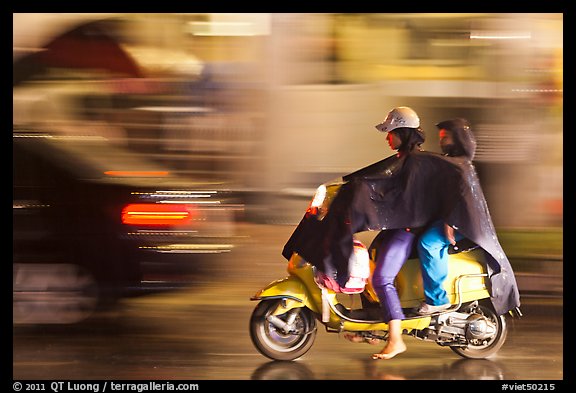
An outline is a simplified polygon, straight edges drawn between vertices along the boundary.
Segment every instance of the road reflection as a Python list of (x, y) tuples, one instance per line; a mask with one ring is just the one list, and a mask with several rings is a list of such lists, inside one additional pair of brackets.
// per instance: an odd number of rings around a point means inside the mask
[(294, 361), (270, 361), (257, 368), (254, 372), (251, 377), (252, 380), (311, 380), (316, 379), (313, 372), (305, 364)]
[[(373, 380), (506, 380), (511, 378), (505, 367), (499, 362), (486, 359), (462, 359), (455, 361), (448, 365), (432, 366), (418, 372), (414, 373), (399, 374), (379, 369), (376, 365), (377, 363), (368, 359), (364, 364), (366, 372), (365, 378)], [(317, 379), (313, 372), (305, 363), (296, 361), (271, 361), (262, 365), (255, 370), (250, 378), (253, 380), (312, 380)]]
[(19, 326), (13, 330), (13, 378), (18, 379), (134, 379), (257, 380), (486, 380), (563, 379), (562, 326), (561, 308), (547, 306), (542, 302), (525, 308), (525, 317), (512, 323), (508, 340), (497, 356), (488, 360), (461, 359), (448, 349), (418, 340), (408, 339), (409, 352), (391, 361), (373, 361), (370, 356), (374, 349), (366, 344), (351, 343), (336, 334), (319, 334), (313, 349), (306, 356), (291, 362), (270, 361), (259, 354), (251, 343), (247, 327), (251, 309), (244, 304), (217, 305), (223, 303), (211, 292), (211, 302), (208, 297), (195, 298), (183, 293), (179, 296), (162, 297), (156, 302), (130, 303), (125, 311), (76, 328), (60, 326), (30, 327)]
[(249, 300), (256, 290), (272, 280), (286, 275), (285, 262), (277, 250), (293, 229), (289, 226), (252, 226), (249, 239), (214, 266), (214, 274), (211, 281), (180, 292), (124, 301), (119, 309), (108, 309), (91, 319), (90, 323), (73, 326), (13, 326), (12, 375), (14, 379), (91, 380), (310, 380), (322, 381), (357, 380), (562, 380), (564, 376), (563, 299), (523, 297), (523, 318), (508, 318), (510, 330), (506, 342), (496, 356), (487, 360), (462, 359), (448, 348), (409, 337), (405, 340), (410, 350), (390, 361), (372, 361), (371, 354), (379, 348), (360, 343), (351, 343), (340, 335), (320, 331), (312, 349), (304, 357), (292, 362), (273, 362), (261, 355), (251, 342), (248, 325), (256, 303)]

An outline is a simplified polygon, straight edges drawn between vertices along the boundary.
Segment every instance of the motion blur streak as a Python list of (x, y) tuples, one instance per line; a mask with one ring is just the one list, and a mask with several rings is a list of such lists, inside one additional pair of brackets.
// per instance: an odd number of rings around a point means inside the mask
[[(73, 323), (92, 315), (98, 295), (138, 294), (144, 291), (201, 285), (209, 287), (208, 292), (190, 290), (180, 297), (125, 299), (131, 313), (126, 335), (117, 341), (114, 328), (99, 341), (60, 346), (61, 341), (78, 337), (52, 337), (38, 350), (39, 337), (14, 342), (15, 376), (45, 379), (80, 377), (173, 378), (201, 378), (191, 371), (202, 362), (206, 378), (250, 375), (257, 366), (245, 361), (256, 359), (245, 333), (230, 334), (231, 316), (244, 311), (224, 307), (247, 304), (251, 292), (286, 272), (281, 250), (319, 185), (392, 154), (383, 135), (373, 128), (393, 106), (410, 106), (418, 112), (426, 138), (423, 149), (440, 152), (435, 123), (460, 116), (469, 119), (478, 141), (475, 164), (499, 238), (515, 270), (522, 297), (563, 298), (563, 13), (551, 13), (135, 13), (95, 14), (13, 13), (13, 104), (14, 140), (51, 139), (84, 159), (59, 163), (44, 177), (45, 161), (30, 162), (24, 153), (15, 155), (14, 177), (41, 181), (40, 194), (30, 195), (32, 182), (23, 183), (13, 201), (14, 227), (14, 321), (24, 322)], [(121, 224), (122, 210), (127, 204), (184, 205), (182, 221), (192, 205), (197, 219), (177, 228)], [(85, 192), (55, 179), (62, 171), (80, 172), (92, 167), (93, 188)], [(98, 277), (123, 273), (99, 289), (95, 277), (78, 268), (79, 259), (98, 266)], [(351, 358), (336, 356), (327, 344), (319, 358), (342, 359), (340, 374), (321, 368), (319, 378), (345, 374)], [(39, 362), (71, 362), (68, 350), (79, 359), (96, 354), (89, 366), (37, 367)], [(169, 372), (153, 362), (170, 363), (174, 352), (185, 358), (196, 351), (202, 354), (188, 369), (179, 358)], [(523, 359), (531, 334), (504, 352), (508, 359)], [(546, 369), (559, 367), (555, 377), (562, 378), (561, 352), (538, 350), (551, 358)], [(32, 255), (59, 247), (66, 250), (49, 259), (31, 260)], [(241, 364), (232, 372), (222, 371), (230, 360), (227, 352), (237, 354)], [(106, 140), (106, 159), (95, 163), (98, 144)], [(537, 366), (515, 375), (542, 377)], [(165, 184), (175, 178), (186, 179), (186, 188)], [(97, 360), (113, 358), (114, 374)], [(44, 197), (59, 189), (65, 201)], [(358, 363), (355, 378), (372, 369)], [(42, 249), (30, 251), (29, 244), (43, 239)], [(106, 218), (119, 225), (97, 230)], [(174, 346), (160, 349), (149, 345), (151, 340)], [(435, 367), (427, 375), (434, 377), (447, 370)], [(207, 306), (214, 306), (215, 319), (204, 313)], [(165, 307), (176, 298), (181, 307)], [(142, 342), (132, 341), (134, 327)], [(104, 185), (114, 196), (97, 191)], [(118, 191), (129, 180), (125, 195)], [(177, 331), (183, 341), (171, 341)], [(124, 165), (136, 157), (139, 164)]]
[(166, 176), (170, 173), (167, 171), (107, 171), (103, 174), (110, 176), (126, 176), (130, 177), (137, 176), (151, 177), (162, 176)]
[[(390, 106), (409, 105), (418, 111), (427, 137), (424, 149), (439, 151), (434, 124), (444, 118), (465, 117), (471, 121), (478, 138), (477, 166), (497, 227), (557, 227), (562, 225), (563, 168), (563, 17), (562, 13), (498, 14), (472, 13), (256, 14), (14, 14), (14, 69), (19, 81), (14, 87), (14, 123), (34, 129), (48, 129), (62, 135), (77, 133), (102, 136), (152, 160), (170, 166), (170, 171), (187, 177), (209, 179), (246, 193), (248, 217), (269, 222), (296, 223), (315, 186), (392, 153), (373, 126)], [(84, 59), (81, 67), (65, 51), (72, 43), (85, 52), (95, 43), (116, 48), (100, 53), (111, 66), (102, 67), (101, 59)], [(116, 169), (106, 172), (109, 176), (124, 176)], [(47, 53), (42, 59), (33, 55), (41, 52)]]

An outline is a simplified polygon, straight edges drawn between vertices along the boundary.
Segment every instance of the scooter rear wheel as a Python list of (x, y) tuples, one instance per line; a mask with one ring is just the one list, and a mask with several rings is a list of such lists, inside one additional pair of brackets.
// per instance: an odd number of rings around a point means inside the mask
[[(295, 328), (293, 332), (286, 333), (267, 320), (277, 307), (280, 300), (263, 300), (256, 307), (252, 314), (250, 321), (250, 335), (253, 343), (259, 352), (263, 355), (274, 360), (294, 360), (304, 355), (313, 345), (317, 331), (316, 328), (316, 321), (311, 311), (306, 308), (299, 308), (294, 310), (298, 312), (295, 318), (294, 323)], [(288, 314), (288, 313), (276, 316), (285, 322)]]
[(465, 358), (474, 359), (482, 359), (490, 357), (497, 353), (506, 340), (508, 330), (505, 317), (504, 315), (497, 315), (489, 302), (480, 302), (477, 311), (492, 322), (496, 328), (496, 332), (490, 339), (476, 342), (471, 340), (467, 347), (458, 347), (452, 346), (450, 347), (452, 351)]

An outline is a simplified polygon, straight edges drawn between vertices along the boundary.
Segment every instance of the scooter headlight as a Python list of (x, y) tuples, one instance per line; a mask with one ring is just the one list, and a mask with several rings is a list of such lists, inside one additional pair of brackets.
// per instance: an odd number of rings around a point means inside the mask
[(327, 189), (325, 185), (320, 185), (317, 189), (313, 198), (306, 212), (307, 215), (312, 215), (318, 217), (318, 219), (322, 219), (325, 214), (325, 209), (322, 209), (326, 196)]

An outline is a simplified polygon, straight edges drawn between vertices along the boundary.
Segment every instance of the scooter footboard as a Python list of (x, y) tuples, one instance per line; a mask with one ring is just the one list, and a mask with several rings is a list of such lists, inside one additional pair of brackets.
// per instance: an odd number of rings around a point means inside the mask
[(316, 313), (321, 312), (316, 305), (305, 286), (299, 279), (291, 276), (272, 282), (255, 294), (250, 300), (270, 300), (277, 299), (282, 300), (278, 308), (273, 314), (278, 315), (282, 314), (293, 308), (306, 307)]
[[(342, 324), (342, 330), (347, 331), (389, 331), (389, 325), (383, 322), (379, 323), (361, 323), (349, 321), (344, 321)], [(405, 319), (401, 321), (401, 326), (403, 330), (421, 330), (429, 326), (430, 326), (431, 317), (427, 316), (423, 316), (418, 318)]]

